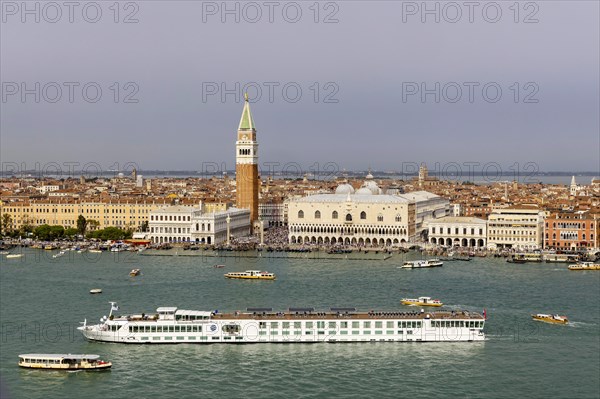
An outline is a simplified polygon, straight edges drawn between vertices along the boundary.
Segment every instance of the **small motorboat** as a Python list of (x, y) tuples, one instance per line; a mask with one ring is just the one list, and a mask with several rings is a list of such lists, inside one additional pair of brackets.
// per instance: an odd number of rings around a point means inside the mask
[(218, 264), (213, 266), (215, 268), (223, 268), (226, 266), (222, 264)]
[(98, 294), (102, 293), (102, 289), (98, 288), (95, 288), (90, 290), (90, 294)]
[(432, 299), (429, 297), (420, 297), (416, 299), (407, 298), (403, 298), (400, 302), (404, 305), (415, 306), (424, 306), (439, 307), (443, 306), (443, 304), (440, 300), (436, 299)]
[(532, 314), (531, 316), (533, 320), (534, 320), (555, 324), (568, 324), (569, 322), (567, 317), (565, 316), (561, 316), (556, 314), (552, 315), (548, 314)]
[(21, 254), (10, 254), (6, 256), (7, 259), (11, 259), (23, 257), (25, 255)]
[(132, 269), (129, 274), (129, 275), (133, 277), (136, 276), (140, 275), (141, 271), (140, 269)]

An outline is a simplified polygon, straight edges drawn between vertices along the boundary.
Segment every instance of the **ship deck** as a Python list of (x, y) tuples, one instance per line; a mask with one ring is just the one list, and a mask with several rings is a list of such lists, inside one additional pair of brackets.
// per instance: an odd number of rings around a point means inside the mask
[(335, 319), (362, 320), (387, 319), (412, 319), (416, 320), (431, 319), (471, 319), (484, 320), (483, 316), (476, 312), (460, 311), (437, 311), (433, 312), (336, 312), (256, 312), (222, 313), (218, 313), (212, 316), (212, 320), (227, 319), (236, 319), (271, 320), (312, 320)]

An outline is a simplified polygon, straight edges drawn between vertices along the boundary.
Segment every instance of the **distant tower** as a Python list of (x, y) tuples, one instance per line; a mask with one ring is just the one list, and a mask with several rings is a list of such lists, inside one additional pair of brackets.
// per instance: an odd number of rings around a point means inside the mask
[(133, 181), (137, 181), (137, 172), (136, 168), (133, 168), (132, 173), (132, 179)]
[(572, 196), (576, 196), (577, 194), (577, 184), (575, 178), (575, 176), (572, 176), (571, 182), (570, 185), (570, 195)]
[(418, 181), (420, 188), (427, 179), (428, 175), (428, 170), (426, 165), (424, 162), (420, 164), (419, 170)]
[(252, 223), (258, 219), (258, 196), (259, 192), (258, 169), (258, 144), (256, 138), (256, 131), (253, 119), (251, 113), (247, 94), (246, 92), (244, 107), (238, 129), (236, 145), (236, 184), (237, 208), (250, 209), (250, 218)]

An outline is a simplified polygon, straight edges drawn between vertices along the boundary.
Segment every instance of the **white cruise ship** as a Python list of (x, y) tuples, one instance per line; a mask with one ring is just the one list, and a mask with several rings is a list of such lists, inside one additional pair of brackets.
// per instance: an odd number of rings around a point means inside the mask
[(117, 317), (112, 313), (119, 308), (112, 302), (109, 317), (102, 317), (100, 324), (87, 325), (85, 320), (79, 329), (88, 340), (108, 342), (147, 344), (202, 343), (283, 343), (352, 342), (390, 342), (483, 341), (485, 337), (483, 330), (485, 320), (481, 314), (467, 311), (436, 311), (428, 312), (376, 311), (360, 312), (353, 308), (332, 308), (328, 311), (316, 311), (312, 308), (290, 308), (286, 311), (274, 311), (270, 308), (249, 308), (244, 312), (223, 313), (207, 311), (184, 310), (173, 307), (159, 307), (154, 314), (121, 315)]

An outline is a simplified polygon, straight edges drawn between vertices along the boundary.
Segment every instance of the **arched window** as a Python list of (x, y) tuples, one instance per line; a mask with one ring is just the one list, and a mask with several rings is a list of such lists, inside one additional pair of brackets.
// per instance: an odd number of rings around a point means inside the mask
[(338, 219), (338, 213), (337, 211), (333, 211), (332, 215), (332, 219)]
[(301, 209), (299, 212), (298, 210), (298, 218), (304, 218), (304, 213)]
[(352, 216), (349, 212), (346, 216), (345, 220), (348, 221), (352, 221)]
[(315, 216), (314, 214), (315, 219), (320, 219), (321, 217), (321, 213), (318, 209), (316, 212), (315, 210)]
[(395, 217), (395, 221), (397, 222), (401, 222), (402, 219), (400, 215), (398, 213)]
[(377, 219), (378, 222), (382, 222), (383, 220), (383, 216), (382, 214), (378, 214)]
[(365, 218), (366, 220), (366, 212), (362, 211), (360, 214), (360, 219), (364, 220)]

